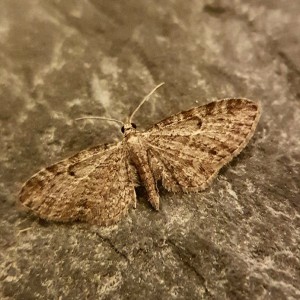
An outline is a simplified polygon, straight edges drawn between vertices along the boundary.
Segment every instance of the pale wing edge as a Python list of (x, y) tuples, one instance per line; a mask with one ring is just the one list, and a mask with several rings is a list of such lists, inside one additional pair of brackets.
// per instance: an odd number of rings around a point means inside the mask
[[(141, 133), (145, 135), (148, 135), (154, 132), (158, 131), (165, 126), (163, 126), (165, 122), (179, 116), (191, 113), (197, 110), (201, 109), (205, 109), (206, 106), (212, 104), (216, 105), (216, 103), (225, 101), (240, 100), (249, 102), (254, 104), (257, 106), (258, 120), (257, 118), (254, 129), (255, 128), (259, 120), (260, 115), (262, 110), (261, 103), (259, 100), (251, 100), (247, 98), (243, 97), (236, 97), (234, 98), (225, 98), (221, 99), (198, 106), (192, 108), (184, 111), (181, 111), (165, 118), (159, 121), (147, 130), (142, 132)], [(171, 124), (166, 124), (168, 125), (166, 126), (171, 125), (175, 123), (169, 123)]]
[(99, 151), (104, 151), (118, 146), (121, 142), (120, 142), (116, 144), (104, 144), (93, 146), (78, 152), (74, 153), (74, 154), (63, 159), (46, 167), (41, 169), (35, 173), (23, 183), (19, 193), (19, 200), (23, 205), (23, 202), (21, 201), (24, 190), (29, 183), (34, 179), (44, 173), (47, 174), (53, 174), (56, 172), (54, 171), (59, 171), (58, 168), (61, 167), (61, 172), (66, 171), (68, 171), (66, 167), (70, 165), (65, 162), (70, 161), (73, 163), (71, 164), (75, 164), (79, 161), (84, 161), (79, 157), (90, 153), (92, 154), (87, 156), (85, 159), (87, 159), (93, 156), (95, 151), (99, 149), (100, 150), (96, 152), (99, 153)]

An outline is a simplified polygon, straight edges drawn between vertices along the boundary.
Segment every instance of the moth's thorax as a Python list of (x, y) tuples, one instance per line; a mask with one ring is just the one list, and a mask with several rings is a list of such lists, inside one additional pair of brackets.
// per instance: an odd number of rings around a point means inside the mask
[(131, 130), (127, 132), (125, 130), (124, 137), (124, 138), (126, 142), (128, 145), (129, 146), (134, 146), (140, 144), (140, 139), (139, 132), (135, 129), (131, 129)]
[(129, 156), (134, 163), (135, 164), (139, 164), (139, 158), (142, 154), (144, 152), (143, 149), (143, 145), (140, 134), (135, 128), (131, 128), (128, 130), (125, 129), (124, 136), (124, 143), (127, 150)]

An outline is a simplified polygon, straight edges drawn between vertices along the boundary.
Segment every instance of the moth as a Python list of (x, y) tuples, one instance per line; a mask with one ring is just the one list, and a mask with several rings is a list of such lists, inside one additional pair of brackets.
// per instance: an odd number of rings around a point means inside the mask
[(157, 186), (159, 180), (164, 188), (172, 192), (197, 192), (206, 189), (211, 183), (220, 169), (242, 151), (253, 135), (259, 119), (261, 109), (259, 103), (243, 98), (224, 99), (175, 114), (153, 125), (148, 131), (138, 131), (132, 120), (138, 110), (162, 83), (148, 94), (124, 123), (114, 119), (98, 117), (92, 117), (118, 122), (122, 125), (123, 140), (115, 144), (107, 145), (100, 145), (80, 152), (40, 171), (31, 177), (22, 187), (19, 198), (22, 205), (29, 209), (36, 215), (44, 219), (53, 221), (68, 222), (77, 220), (100, 225), (109, 225), (115, 223), (128, 212), (129, 207), (136, 207), (136, 198), (135, 187), (142, 184), (147, 191), (148, 199), (155, 210), (159, 210), (159, 194)]

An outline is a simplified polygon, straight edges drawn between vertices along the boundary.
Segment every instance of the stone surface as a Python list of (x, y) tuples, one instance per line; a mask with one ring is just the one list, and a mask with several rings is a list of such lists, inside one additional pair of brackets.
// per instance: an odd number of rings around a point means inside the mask
[[(0, 120), (0, 299), (300, 299), (300, 174), (300, 55), (300, 1), (258, 1), (115, 1), (3, 0), (0, 4)], [(209, 190), (196, 194), (174, 194), (161, 190), (162, 211), (156, 213), (146, 201), (144, 189), (138, 188), (138, 207), (115, 226), (104, 228), (82, 224), (64, 224), (48, 223), (24, 213), (17, 204), (19, 188), (34, 172), (91, 145), (121, 139), (121, 133), (115, 124), (107, 122), (74, 122), (74, 118), (89, 114), (124, 119), (146, 93), (162, 80), (167, 84), (136, 115), (135, 121), (140, 128), (144, 128), (173, 113), (219, 98), (240, 96), (261, 100), (264, 111), (256, 134), (246, 149), (228, 166), (224, 168)]]

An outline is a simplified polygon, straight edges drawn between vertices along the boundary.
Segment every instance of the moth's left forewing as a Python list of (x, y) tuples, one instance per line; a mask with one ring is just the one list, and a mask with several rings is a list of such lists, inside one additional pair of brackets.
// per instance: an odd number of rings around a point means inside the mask
[(205, 189), (210, 183), (221, 167), (227, 163), (245, 147), (253, 135), (259, 119), (261, 110), (259, 103), (246, 99), (241, 98), (237, 99), (225, 99), (207, 104), (203, 106), (193, 108), (187, 111), (181, 112), (163, 120), (154, 125), (151, 129), (143, 134), (145, 140), (145, 144), (148, 148), (149, 158), (154, 174), (156, 174), (156, 179), (162, 179), (164, 187), (172, 191), (195, 191)]
[(114, 145), (107, 146), (99, 146), (82, 151), (75, 155), (42, 170), (30, 178), (24, 185), (20, 193), (20, 202), (35, 214), (41, 218), (52, 221), (67, 222), (78, 220), (87, 222), (92, 224), (107, 225), (117, 222), (122, 216), (126, 214), (130, 205), (135, 205), (136, 198), (134, 188), (136, 179), (136, 175), (129, 163), (128, 158), (122, 143)]

